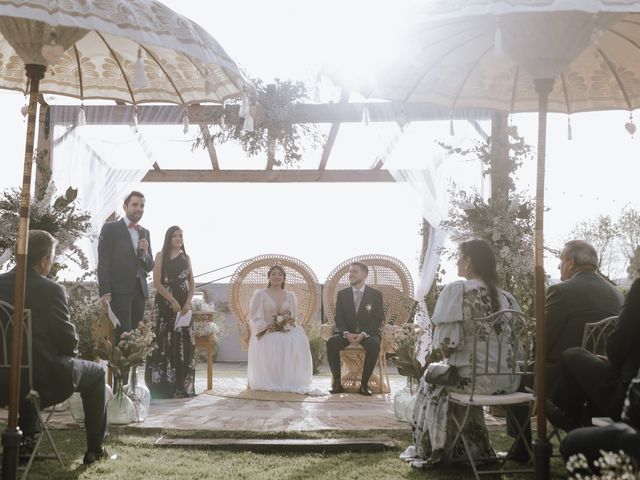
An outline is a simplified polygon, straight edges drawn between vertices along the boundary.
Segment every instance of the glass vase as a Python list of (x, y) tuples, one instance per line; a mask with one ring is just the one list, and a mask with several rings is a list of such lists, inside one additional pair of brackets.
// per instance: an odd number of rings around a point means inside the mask
[(69, 404), (69, 410), (74, 420), (79, 423), (84, 422), (85, 417), (82, 402), (81, 394), (78, 392), (74, 392), (68, 400)]
[[(71, 414), (75, 421), (80, 423), (84, 422), (85, 417), (82, 402), (81, 394), (78, 392), (74, 392), (67, 402), (68, 402), (69, 410)], [(113, 392), (110, 386), (107, 383), (105, 386), (105, 404), (107, 404), (114, 396)]]
[(394, 396), (394, 413), (397, 419), (404, 422), (411, 422), (413, 417), (413, 408), (415, 404), (415, 396), (416, 388), (413, 379), (407, 377), (407, 384), (398, 392)]
[(134, 421), (139, 422), (144, 422), (149, 414), (151, 397), (149, 389), (146, 386), (144, 382), (144, 376), (140, 377), (137, 376), (137, 372), (135, 367), (132, 366), (129, 377), (129, 383), (124, 388), (124, 393), (132, 400), (135, 410), (135, 417)]
[(114, 387), (114, 396), (107, 402), (107, 419), (109, 424), (116, 425), (126, 425), (137, 419), (136, 411), (132, 400), (124, 393), (123, 384), (122, 386), (123, 381), (121, 377), (114, 375), (113, 381)]

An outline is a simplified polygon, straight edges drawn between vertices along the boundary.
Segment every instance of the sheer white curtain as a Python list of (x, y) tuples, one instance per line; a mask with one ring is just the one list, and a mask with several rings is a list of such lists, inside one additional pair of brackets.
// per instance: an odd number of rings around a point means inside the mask
[(427, 163), (427, 168), (420, 170), (391, 170), (390, 172), (397, 182), (407, 182), (419, 196), (422, 202), (422, 216), (429, 223), (428, 242), (423, 262), (421, 266), (415, 293), (415, 297), (421, 304), (423, 312), (415, 318), (417, 322), (426, 323), (429, 319), (423, 299), (431, 287), (440, 261), (440, 252), (446, 238), (446, 233), (439, 225), (446, 216), (448, 205), (444, 164), (447, 154), (441, 153), (432, 157)]
[[(80, 107), (51, 106), (51, 120), (53, 139), (53, 146), (51, 154), (52, 168), (52, 180), (60, 192), (71, 186), (78, 189), (78, 202), (80, 207), (91, 214), (91, 230), (88, 234), (85, 245), (91, 269), (95, 268), (97, 261), (97, 238), (102, 225), (112, 212), (120, 212), (124, 198), (134, 185), (139, 182), (153, 165), (153, 157), (150, 147), (134, 123), (134, 107), (127, 107), (130, 111), (131, 124), (127, 125), (118, 124), (106, 113), (113, 110), (91, 109), (92, 114), (90, 126), (77, 126), (77, 120)], [(176, 116), (179, 123), (180, 117)]]

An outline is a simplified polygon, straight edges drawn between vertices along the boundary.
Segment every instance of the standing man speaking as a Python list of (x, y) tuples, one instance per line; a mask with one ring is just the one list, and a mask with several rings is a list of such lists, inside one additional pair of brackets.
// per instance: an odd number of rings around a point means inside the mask
[(110, 307), (120, 323), (115, 332), (117, 341), (121, 334), (136, 328), (143, 317), (146, 299), (148, 295), (147, 274), (155, 267), (150, 245), (150, 232), (138, 224), (144, 212), (145, 201), (144, 194), (134, 190), (125, 198), (123, 208), (126, 216), (118, 221), (105, 223), (100, 234), (98, 248), (98, 279), (100, 299), (106, 310)]

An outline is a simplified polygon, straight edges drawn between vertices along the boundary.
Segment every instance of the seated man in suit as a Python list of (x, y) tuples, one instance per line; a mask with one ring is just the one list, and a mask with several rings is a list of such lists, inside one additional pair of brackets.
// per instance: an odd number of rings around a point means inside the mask
[[(569, 348), (581, 346), (585, 324), (599, 321), (608, 317), (618, 315), (624, 299), (620, 291), (597, 273), (598, 259), (596, 250), (584, 240), (573, 240), (566, 243), (560, 255), (559, 269), (561, 282), (549, 287), (546, 292), (544, 322), (545, 368), (545, 380), (548, 397), (552, 398), (557, 388), (560, 375), (560, 361), (562, 354)], [(515, 437), (517, 430), (514, 421), (524, 426), (527, 413), (526, 408), (512, 407), (507, 410), (508, 432)], [(528, 461), (529, 456), (524, 446), (520, 440), (513, 455), (515, 460)], [(526, 425), (525, 436), (531, 443), (530, 425)]]
[(585, 324), (599, 321), (619, 314), (624, 298), (620, 291), (597, 273), (598, 261), (597, 253), (591, 245), (581, 240), (573, 240), (566, 243), (561, 253), (559, 267), (561, 275), (561, 283), (549, 287), (546, 295), (544, 324), (545, 336), (544, 341), (546, 358), (545, 375), (548, 395), (552, 396), (557, 386), (560, 373), (560, 358), (568, 348), (581, 346)]
[(566, 463), (570, 456), (583, 453), (587, 459), (589, 467), (598, 468), (593, 463), (601, 455), (600, 451), (617, 452), (621, 450), (629, 456), (636, 465), (640, 464), (640, 370), (636, 376), (629, 385), (621, 414), (621, 421), (606, 426), (586, 427), (575, 429), (565, 436), (560, 445), (560, 451)]
[(607, 338), (607, 359), (603, 359), (582, 348), (572, 348), (564, 352), (561, 358), (561, 371), (559, 383), (555, 393), (551, 398), (554, 405), (550, 405), (548, 417), (552, 424), (567, 431), (579, 426), (584, 416), (583, 405), (587, 404), (589, 418), (593, 416), (607, 416), (617, 421), (620, 417), (627, 387), (640, 368), (640, 292), (640, 279), (636, 279), (632, 285), (613, 331)]
[[(85, 418), (87, 449), (83, 459), (85, 465), (107, 457), (107, 453), (102, 447), (106, 431), (105, 378), (103, 369), (97, 363), (76, 358), (78, 340), (74, 325), (70, 322), (66, 291), (62, 286), (47, 278), (53, 262), (57, 242), (48, 232), (33, 229), (29, 232), (24, 309), (31, 309), (34, 388), (39, 392), (42, 409), (68, 399), (74, 391), (81, 393)], [(19, 408), (19, 426), (24, 436), (23, 444), (27, 447), (34, 442), (35, 435), (40, 429), (38, 414), (31, 402), (22, 401)], [(12, 304), (15, 298), (16, 268), (0, 276), (0, 300)], [(9, 385), (0, 385), (0, 389), (6, 392)]]
[(327, 355), (333, 379), (331, 393), (340, 393), (344, 392), (341, 381), (340, 351), (350, 345), (361, 345), (365, 350), (365, 358), (359, 394), (368, 396), (372, 394), (368, 387), (368, 381), (375, 367), (380, 350), (380, 331), (384, 320), (383, 303), (383, 297), (381, 292), (366, 285), (365, 282), (368, 275), (368, 267), (360, 262), (355, 262), (350, 265), (349, 276), (349, 282), (351, 286), (338, 292), (336, 306), (335, 322), (336, 328), (332, 336), (327, 342)]

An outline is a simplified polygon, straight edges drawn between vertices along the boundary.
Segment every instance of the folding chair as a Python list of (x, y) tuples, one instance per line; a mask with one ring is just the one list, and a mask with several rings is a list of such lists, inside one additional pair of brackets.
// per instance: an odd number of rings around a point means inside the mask
[[(486, 317), (473, 319), (473, 342), (471, 360), (471, 381), (469, 393), (448, 392), (448, 401), (466, 408), (461, 422), (453, 415), (453, 420), (457, 430), (453, 441), (450, 446), (449, 455), (461, 440), (476, 479), (482, 474), (492, 474), (532, 472), (533, 468), (506, 469), (505, 466), (519, 439), (526, 445), (530, 460), (534, 456), (524, 437), (524, 430), (529, 423), (535, 398), (532, 392), (517, 392), (505, 394), (481, 394), (481, 385), (493, 378), (502, 377), (512, 384), (517, 384), (522, 375), (534, 375), (528, 372), (530, 349), (528, 347), (528, 319), (520, 312), (513, 310), (503, 310)], [(487, 407), (496, 405), (505, 406), (528, 405), (529, 409), (526, 422), (522, 425), (517, 425), (518, 435), (514, 440), (506, 456), (498, 456), (488, 459), (473, 459), (469, 441), (465, 434), (464, 430), (473, 407)], [(478, 470), (475, 460), (492, 460), (498, 463), (498, 469), (486, 470)]]
[[(34, 459), (38, 453), (42, 440), (46, 436), (55, 456), (39, 456), (39, 458), (57, 458), (62, 468), (64, 465), (62, 459), (49, 430), (48, 425), (55, 411), (55, 405), (51, 408), (45, 419), (40, 408), (40, 395), (34, 388), (33, 375), (32, 326), (31, 311), (26, 308), (23, 313), (22, 324), (22, 349), (23, 353), (20, 366), (21, 378), (21, 388), (20, 397), (32, 402), (37, 413), (44, 434), (39, 435), (21, 478), (26, 479)], [(0, 300), (0, 359), (0, 377), (2, 390), (8, 393), (11, 351), (13, 317), (14, 307), (10, 304)], [(0, 404), (5, 404), (9, 401), (4, 398), (0, 398)]]

